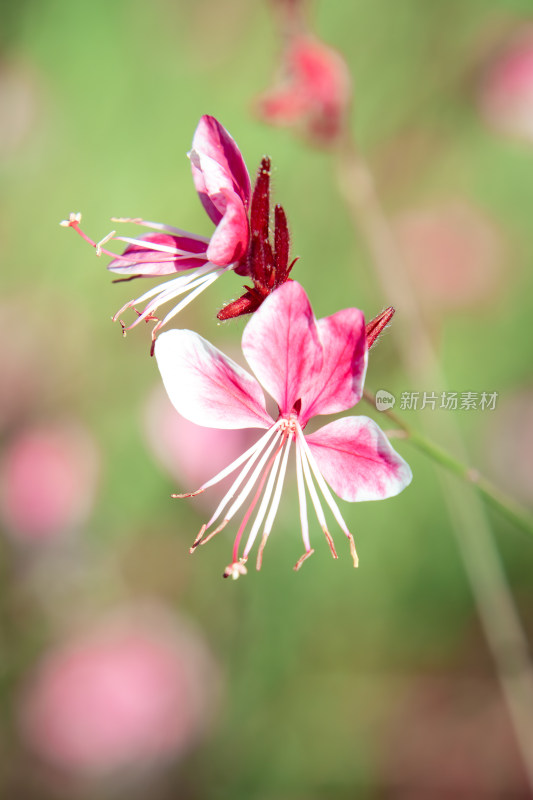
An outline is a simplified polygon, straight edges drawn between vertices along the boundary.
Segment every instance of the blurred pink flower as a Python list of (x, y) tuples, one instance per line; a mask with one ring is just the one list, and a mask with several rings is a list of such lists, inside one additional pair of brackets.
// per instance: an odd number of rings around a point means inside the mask
[[(257, 562), (257, 569), (278, 509), (291, 445), (295, 442), (297, 479), (302, 537), (306, 549), (295, 570), (314, 552), (310, 545), (307, 512), (306, 485), (319, 522), (333, 554), (337, 557), (315, 486), (315, 481), (339, 526), (348, 539), (355, 567), (358, 563), (354, 541), (327, 484), (344, 500), (355, 501), (383, 499), (398, 494), (411, 480), (410, 468), (391, 446), (385, 435), (372, 420), (364, 416), (340, 418), (304, 437), (303, 430), (313, 416), (338, 413), (355, 405), (361, 398), (367, 360), (367, 338), (362, 311), (351, 307), (316, 322), (304, 288), (292, 280), (272, 292), (247, 325), (242, 338), (243, 352), (257, 379), (196, 333), (186, 330), (168, 331), (157, 340), (155, 353), (164, 383), (172, 403), (181, 414), (197, 424), (225, 429), (260, 428), (268, 430), (253, 446), (191, 496), (197, 494), (242, 467), (230, 490), (195, 540), (193, 548), (204, 543), (225, 527), (250, 495), (254, 494), (235, 538), (232, 561), (223, 575), (235, 578), (246, 572), (245, 563), (266, 515)], [(241, 557), (239, 553), (242, 534), (262, 494), (261, 502)], [(262, 385), (277, 403), (279, 415), (276, 421), (267, 411)], [(206, 532), (222, 516), (222, 521), (206, 536)], [(231, 502), (250, 472), (243, 489)]]
[[(254, 443), (255, 436), (251, 430), (222, 430), (195, 425), (176, 411), (163, 387), (159, 384), (148, 396), (144, 416), (144, 428), (148, 444), (155, 457), (170, 476), (180, 485), (198, 486), (205, 482), (214, 472), (218, 472)], [(224, 483), (214, 488), (214, 496), (217, 497), (217, 488), (221, 497), (225, 492)]]
[(479, 97), (480, 107), (488, 122), (496, 129), (507, 134), (533, 142), (533, 25), (525, 24), (506, 42), (494, 56), (483, 75)]
[(474, 306), (495, 296), (502, 268), (503, 250), (501, 241), (493, 225), (477, 209), (464, 203), (456, 203), (405, 211), (397, 217), (394, 224), (397, 240), (417, 291), (432, 303), (432, 307), (448, 310)]
[(302, 132), (316, 145), (329, 145), (335, 142), (341, 134), (351, 98), (351, 81), (346, 63), (339, 53), (306, 31), (296, 31), (289, 33), (281, 61), (280, 73), (272, 88), (259, 95), (255, 103), (258, 114), (265, 122), (282, 127), (294, 127)]
[[(213, 116), (203, 115), (197, 125), (189, 155), (194, 183), (204, 209), (216, 227), (210, 239), (170, 226), (138, 219), (117, 219), (113, 221), (134, 223), (157, 231), (135, 238), (116, 236), (114, 231), (97, 244), (80, 229), (81, 214), (72, 214), (60, 224), (72, 228), (100, 254), (112, 256), (108, 269), (123, 276), (123, 280), (180, 274), (125, 304), (114, 317), (115, 322), (127, 309), (133, 309), (139, 316), (123, 330), (129, 330), (144, 320), (157, 322), (152, 332), (152, 342), (160, 329), (224, 272), (233, 270), (250, 278), (254, 286), (247, 286), (244, 297), (219, 311), (220, 320), (253, 312), (274, 288), (287, 280), (292, 266), (289, 262), (289, 234), (285, 214), (281, 206), (276, 206), (274, 218), (274, 243), (270, 244), (270, 159), (262, 158), (253, 195), (246, 165), (236, 143), (224, 127)], [(186, 296), (160, 320), (154, 315), (159, 307), (182, 295)], [(125, 241), (128, 246), (120, 257), (102, 246), (112, 240)], [(135, 306), (146, 303), (142, 311), (138, 312)]]
[(211, 718), (217, 694), (218, 678), (212, 659), (201, 636), (183, 621), (170, 618), (162, 608), (134, 608), (102, 621), (98, 625), (45, 654), (28, 680), (19, 705), (19, 726), (24, 743), (46, 764), (75, 777), (99, 776), (127, 769), (129, 774), (180, 756), (198, 742)]
[(57, 423), (27, 428), (17, 433), (8, 444), (0, 461), (0, 515), (4, 524), (14, 538), (21, 542), (48, 542), (75, 528), (84, 522), (92, 509), (98, 476), (99, 462), (97, 448), (90, 434), (78, 424), (68, 423)]

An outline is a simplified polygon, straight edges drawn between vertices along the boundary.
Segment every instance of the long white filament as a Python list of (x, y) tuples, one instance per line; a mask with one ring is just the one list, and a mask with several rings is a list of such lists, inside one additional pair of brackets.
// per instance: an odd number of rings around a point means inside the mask
[[(210, 285), (220, 277), (224, 270), (217, 270), (212, 273), (201, 278), (197, 283), (197, 287), (185, 298), (172, 309), (156, 327), (158, 328), (162, 327), (181, 311)], [(192, 289), (192, 286), (187, 287)]]
[[(278, 511), (292, 443), (295, 439), (296, 453), (296, 471), (301, 528), (305, 552), (294, 569), (299, 569), (304, 560), (313, 552), (310, 542), (306, 492), (307, 488), (318, 521), (326, 537), (334, 558), (337, 556), (327, 525), (325, 515), (317, 489), (319, 489), (342, 530), (349, 539), (355, 566), (357, 562), (353, 538), (321, 473), (299, 425), (287, 429), (287, 420), (279, 419), (256, 444), (220, 473), (201, 487), (200, 491), (218, 482), (242, 465), (242, 469), (210, 519), (203, 527), (194, 546), (208, 540), (222, 529), (233, 517), (249, 497), (259, 480), (259, 487), (250, 503), (237, 537), (235, 547), (238, 546), (242, 530), (254, 508), (260, 493), (262, 497), (245, 545), (242, 557), (238, 563), (243, 564), (247, 559), (265, 519), (257, 563), (258, 570), (261, 564), (263, 549), (270, 534)], [(222, 516), (222, 520), (214, 530), (207, 532)], [(278, 451), (271, 455), (276, 446)]]
[(265, 525), (263, 533), (263, 538), (266, 539), (270, 534), (279, 505), (284, 481), (286, 473), (288, 458), (292, 441), (292, 436), (289, 435), (286, 442), (281, 465), (275, 491)]
[(342, 530), (349, 539), (353, 538), (330, 491), (323, 477), (303, 434), (300, 437), (302, 446), (314, 475), (328, 505)]
[(309, 535), (309, 529), (307, 511), (307, 502), (306, 498), (302, 464), (302, 456), (299, 438), (296, 438), (296, 471), (300, 516), (302, 534), (305, 550), (308, 553), (311, 549)]
[(277, 454), (269, 475), (266, 487), (264, 491), (261, 503), (248, 538), (243, 554), (243, 558), (247, 558), (256, 538), (260, 527), (266, 514), (273, 489), (282, 455), (282, 449)]
[(144, 302), (157, 294), (165, 298), (165, 295), (172, 296), (177, 296), (181, 293), (189, 288), (189, 284), (207, 273), (213, 272), (213, 264), (209, 263), (194, 270), (165, 282), (162, 287), (161, 283), (150, 289), (134, 300), (129, 301), (118, 311), (116, 316), (132, 306)]
[(264, 450), (263, 454), (251, 476), (225, 516), (226, 520), (230, 520), (243, 503), (250, 492), (267, 459), (277, 442), (279, 435), (279, 425), (275, 425), (269, 432), (270, 435), (274, 430), (278, 433), (269, 444), (265, 441), (267, 437), (263, 437), (264, 444), (255, 452), (234, 482), (222, 500), (206, 526), (206, 529), (210, 527), (222, 513), (235, 494), (241, 484), (254, 464), (262, 450)]

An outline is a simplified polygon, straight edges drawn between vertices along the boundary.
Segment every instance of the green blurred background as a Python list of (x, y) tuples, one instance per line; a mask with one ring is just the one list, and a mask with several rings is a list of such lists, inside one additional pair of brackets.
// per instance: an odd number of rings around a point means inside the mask
[[(296, 486), (290, 474), (262, 570), (234, 583), (220, 580), (233, 542), (229, 529), (191, 558), (187, 550), (206, 515), (206, 506), (168, 499), (180, 486), (157, 464), (144, 434), (145, 404), (159, 380), (155, 362), (148, 355), (148, 331), (140, 325), (124, 339), (109, 317), (141, 287), (112, 283), (103, 261), (58, 222), (81, 209), (86, 231), (97, 239), (109, 232), (111, 216), (140, 216), (208, 235), (212, 229), (195, 194), (186, 153), (200, 115), (215, 115), (237, 140), (252, 176), (263, 153), (272, 157), (274, 197), (289, 217), (296, 277), (305, 285), (318, 317), (355, 304), (370, 318), (395, 300), (379, 291), (368, 252), (353, 226), (336, 187), (332, 155), (307, 146), (289, 131), (267, 127), (251, 114), (253, 98), (270, 84), (281, 48), (269, 4), (244, 0), (68, 2), (21, 0), (3, 5), (0, 66), (2, 316), (2, 441), (6, 447), (28, 426), (76, 420), (91, 433), (100, 456), (100, 475), (92, 512), (66, 541), (32, 545), (6, 530), (0, 541), (1, 569), (2, 797), (121, 797), (122, 783), (80, 780), (42, 763), (22, 737), (18, 720), (21, 693), (43, 655), (82, 626), (118, 607), (150, 599), (193, 624), (212, 654), (220, 685), (206, 734), (180, 758), (127, 787), (129, 796), (314, 800), (326, 798), (531, 797), (433, 467), (405, 441), (395, 445), (412, 466), (414, 481), (405, 493), (384, 503), (341, 506), (357, 542), (361, 568), (354, 572), (345, 542), (336, 536), (340, 558), (334, 563), (316, 523), (311, 531), (315, 554), (296, 575), (291, 567), (301, 553)], [(497, 244), (497, 266), (489, 294), (451, 309), (425, 297), (425, 310), (451, 389), (499, 392), (496, 410), (434, 411), (454, 415), (470, 448), (472, 464), (527, 502), (533, 440), (532, 375), (533, 142), (498, 132), (480, 108), (479, 93), (492, 58), (520, 26), (533, 23), (530, 0), (340, 0), (312, 6), (315, 33), (344, 54), (354, 80), (353, 124), (391, 218), (401, 220), (414, 209), (466, 206), (481, 215)], [(533, 541), (491, 511), (496, 541), (525, 628), (533, 633), (532, 594)], [(207, 291), (178, 320), (235, 353), (246, 320), (217, 325), (215, 311), (240, 292), (240, 278), (228, 274)], [(396, 393), (413, 390), (397, 359), (393, 326), (371, 355), (367, 385)], [(512, 410), (518, 396), (524, 424)], [(408, 422), (417, 425), (416, 411), (405, 411)]]

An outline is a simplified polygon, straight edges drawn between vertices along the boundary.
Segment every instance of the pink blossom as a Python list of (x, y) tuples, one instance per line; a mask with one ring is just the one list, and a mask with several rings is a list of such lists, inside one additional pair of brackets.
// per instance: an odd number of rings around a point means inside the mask
[[(267, 430), (256, 444), (195, 492), (183, 496), (195, 496), (242, 466), (234, 483), (195, 540), (192, 551), (224, 528), (252, 493), (252, 497), (235, 538), (232, 561), (223, 574), (235, 578), (246, 572), (245, 563), (265, 518), (256, 566), (260, 568), (264, 549), (278, 509), (291, 445), (295, 444), (296, 472), (304, 553), (295, 566), (296, 570), (312, 553), (307, 514), (306, 486), (319, 523), (336, 558), (336, 553), (315, 483), (349, 542), (355, 567), (358, 561), (352, 537), (327, 484), (345, 501), (381, 499), (398, 494), (412, 480), (410, 468), (394, 450), (378, 426), (367, 417), (350, 417), (336, 420), (304, 437), (303, 430), (313, 416), (341, 412), (355, 405), (361, 397), (367, 359), (367, 345), (363, 313), (351, 307), (316, 322), (304, 288), (292, 281), (280, 287), (268, 297), (246, 326), (242, 342), (243, 352), (256, 377), (254, 377), (196, 333), (186, 330), (172, 330), (159, 337), (154, 351), (171, 402), (182, 415), (196, 424), (223, 429), (258, 428)], [(267, 411), (262, 386), (274, 398), (280, 411), (276, 420)], [(261, 502), (241, 556), (240, 545), (244, 530), (261, 497)]]
[(28, 678), (19, 707), (19, 725), (24, 742), (44, 763), (74, 777), (102, 776), (122, 770), (133, 771), (160, 764), (184, 753), (200, 738), (212, 713), (211, 707), (216, 701), (218, 679), (213, 662), (201, 636), (186, 623), (169, 617), (163, 608), (146, 606), (129, 609), (111, 616), (46, 653)]
[[(169, 399), (162, 385), (158, 384), (147, 399), (144, 417), (144, 428), (147, 442), (153, 455), (169, 475), (181, 485), (199, 485), (210, 477), (214, 471), (219, 471), (227, 465), (228, 461), (238, 457), (242, 451), (251, 446), (254, 440), (253, 430), (222, 430), (196, 425), (176, 412)], [(221, 499), (229, 486), (228, 479), (212, 489), (217, 499)], [(204, 455), (209, 451), (209, 461)]]
[(305, 30), (290, 31), (282, 58), (281, 74), (272, 87), (257, 98), (256, 106), (259, 116), (271, 125), (299, 128), (314, 144), (327, 145), (334, 143), (342, 132), (344, 122), (351, 98), (351, 83), (348, 68), (342, 56), (336, 51)]
[[(74, 229), (101, 254), (113, 256), (108, 269), (122, 276), (125, 281), (140, 277), (158, 277), (179, 274), (162, 284), (157, 285), (123, 306), (113, 317), (116, 322), (127, 309), (133, 309), (138, 316), (129, 326), (121, 322), (124, 332), (144, 321), (157, 321), (152, 333), (153, 342), (159, 330), (223, 273), (232, 270), (249, 277), (253, 284), (241, 300), (222, 310), (218, 316), (223, 319), (254, 311), (271, 291), (286, 280), (292, 266), (289, 262), (289, 235), (285, 214), (281, 206), (275, 206), (274, 244), (269, 243), (270, 205), (270, 160), (263, 157), (253, 195), (247, 169), (236, 143), (223, 126), (213, 117), (204, 115), (197, 126), (189, 155), (194, 183), (203, 206), (216, 228), (210, 239), (174, 227), (141, 219), (117, 219), (113, 221), (134, 223), (156, 231), (135, 238), (116, 236), (114, 231), (97, 244), (80, 229), (81, 214), (72, 214), (60, 224)], [(126, 242), (127, 246), (121, 256), (103, 248), (112, 239)], [(154, 315), (158, 308), (183, 295), (182, 299), (160, 320)], [(135, 307), (143, 304), (142, 312)]]
[(80, 425), (68, 424), (48, 424), (22, 430), (6, 447), (0, 466), (0, 515), (13, 537), (22, 542), (47, 542), (55, 539), (83, 523), (92, 508), (98, 471), (98, 457), (95, 445), (89, 434)]
[(395, 224), (397, 239), (417, 290), (430, 301), (432, 307), (448, 310), (472, 307), (495, 296), (502, 267), (503, 250), (501, 241), (493, 224), (476, 208), (464, 202), (451, 202), (407, 211), (397, 217)]
[(506, 134), (533, 142), (533, 26), (528, 24), (519, 29), (500, 49), (484, 73), (480, 91), (480, 106), (485, 117), (494, 128)]

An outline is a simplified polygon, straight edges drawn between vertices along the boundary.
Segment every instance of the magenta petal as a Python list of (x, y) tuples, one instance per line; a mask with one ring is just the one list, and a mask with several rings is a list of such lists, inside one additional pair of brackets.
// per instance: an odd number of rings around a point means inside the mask
[(252, 369), (264, 387), (276, 401), (282, 413), (290, 413), (298, 399), (306, 398), (321, 371), (323, 362), (322, 348), (319, 339), (317, 325), (307, 296), (302, 286), (293, 280), (284, 284), (267, 297), (245, 328), (242, 341), (243, 352)]
[(367, 353), (364, 316), (360, 310), (355, 308), (347, 308), (318, 321), (319, 336), (324, 350), (324, 358), (322, 370), (317, 377), (315, 396), (309, 395), (309, 405), (302, 404), (301, 422), (304, 426), (309, 418), (316, 415), (337, 413), (352, 407), (360, 401), (366, 369)]
[(207, 251), (208, 260), (219, 266), (225, 266), (237, 261), (245, 255), (248, 245), (249, 233), (247, 213), (245, 208), (240, 199), (234, 193), (223, 190), (219, 196), (215, 198), (218, 206), (224, 209), (223, 216), (211, 238)]
[(251, 375), (196, 333), (188, 330), (171, 330), (159, 336), (155, 345), (155, 354), (165, 387), (172, 403), (179, 413), (192, 422), (202, 426), (225, 429), (254, 428), (268, 428), (273, 423), (265, 408), (265, 399), (260, 386)]
[(220, 221), (221, 215), (212, 198), (213, 187), (209, 185), (209, 173), (212, 169), (213, 161), (220, 168), (219, 175), (222, 175), (223, 183), (219, 185), (219, 191), (222, 187), (233, 190), (241, 199), (246, 208), (250, 200), (251, 190), (250, 180), (246, 166), (241, 154), (234, 140), (221, 124), (213, 117), (204, 114), (200, 120), (194, 135), (191, 154), (191, 165), (194, 183), (203, 205), (211, 219), (216, 225)]
[[(140, 244), (129, 244), (121, 255), (111, 261), (107, 267), (110, 271), (120, 274), (128, 275), (159, 276), (171, 274), (184, 270), (203, 266), (208, 260), (206, 253), (207, 243), (192, 237), (155, 233), (150, 233), (136, 238)], [(151, 248), (150, 244), (162, 246), (173, 249), (176, 253), (164, 252)]]
[(342, 499), (350, 501), (376, 500), (393, 496), (399, 493), (411, 482), (412, 476), (410, 467), (392, 447), (388, 439), (374, 421), (363, 416), (337, 420), (306, 436), (306, 440), (326, 481)]

